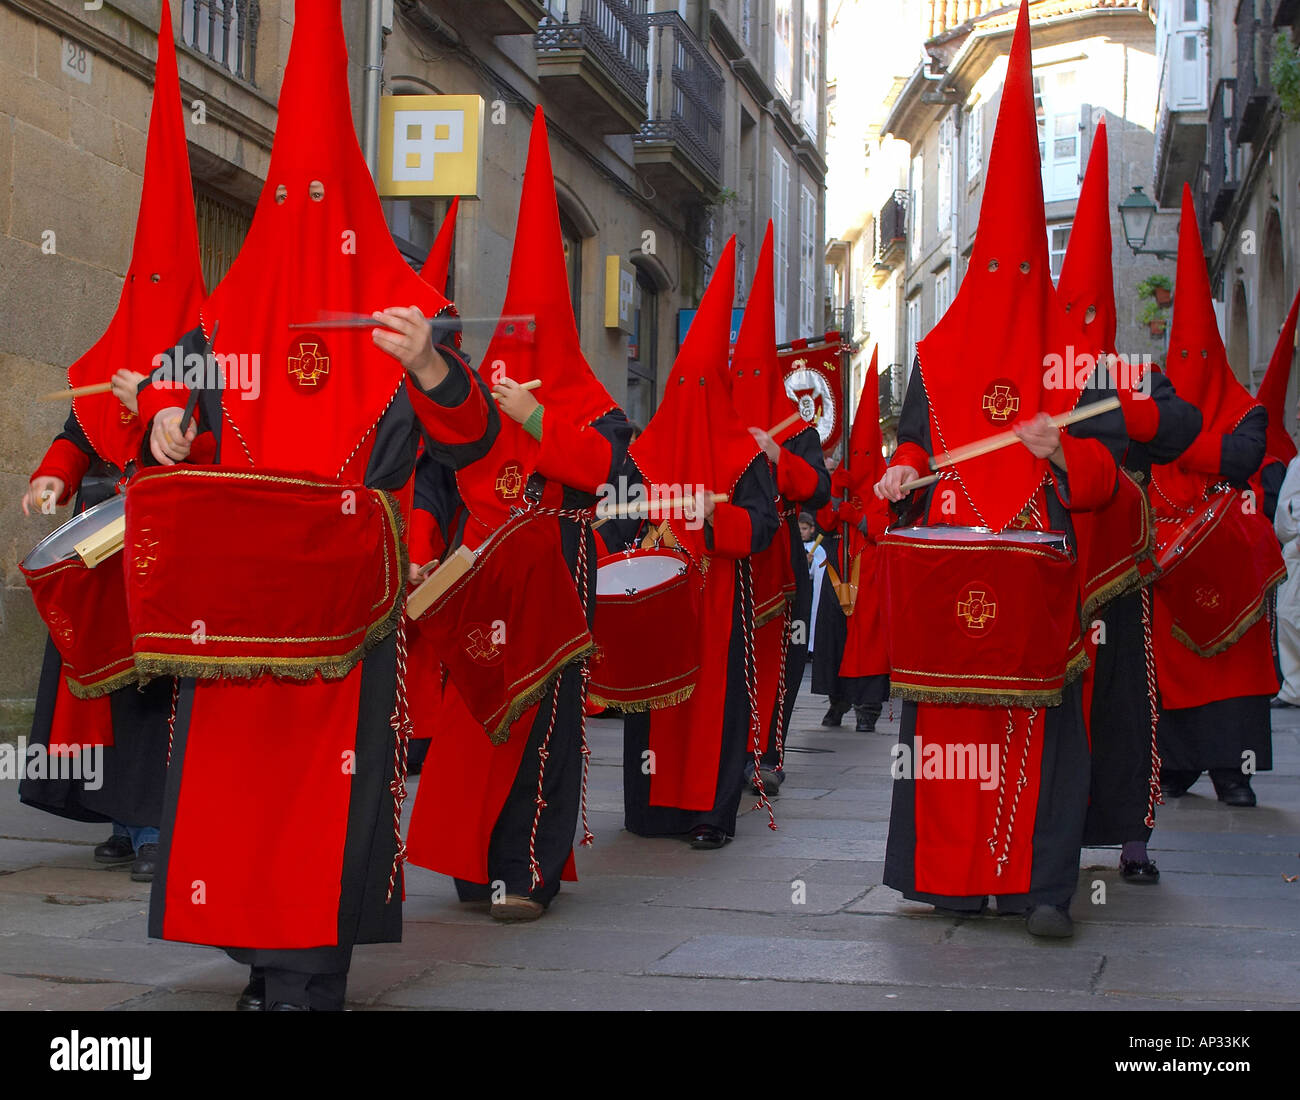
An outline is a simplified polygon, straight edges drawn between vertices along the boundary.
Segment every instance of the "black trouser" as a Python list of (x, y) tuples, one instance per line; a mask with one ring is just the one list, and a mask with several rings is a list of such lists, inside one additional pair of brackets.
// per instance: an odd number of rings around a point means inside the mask
[(270, 967), (251, 967), (250, 981), (262, 980), (265, 984), (265, 1008), (272, 1009), (278, 1004), (304, 1006), (316, 1011), (341, 1011), (344, 1007), (348, 972), (332, 973), (310, 973)]

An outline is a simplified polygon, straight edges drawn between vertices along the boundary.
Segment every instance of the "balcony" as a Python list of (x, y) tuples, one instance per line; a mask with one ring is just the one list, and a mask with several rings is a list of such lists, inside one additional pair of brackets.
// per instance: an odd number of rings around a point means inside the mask
[(1261, 128), (1273, 90), (1270, 81), (1272, 21), (1271, 0), (1240, 0), (1236, 14), (1237, 56), (1236, 89), (1236, 113), (1234, 119), (1234, 140), (1237, 145), (1252, 143), (1261, 135)]
[(547, 0), (446, 0), (447, 5), (452, 9), (453, 23), (473, 23), (491, 36), (534, 34), (547, 14)]
[(1178, 19), (1175, 23), (1175, 14), (1184, 14), (1179, 5), (1161, 4), (1157, 24), (1157, 48), (1160, 69), (1153, 165), (1154, 198), (1161, 207), (1177, 206), (1183, 183), (1196, 183), (1205, 154), (1207, 138), (1209, 26)]
[(675, 11), (648, 15), (650, 72), (648, 93), (650, 116), (635, 137), (635, 159), (638, 169), (657, 191), (674, 201), (713, 196), (721, 185), (723, 71)]
[(905, 190), (895, 190), (889, 200), (882, 208), (876, 223), (877, 229), (875, 263), (875, 273), (883, 272), (881, 286), (888, 275), (905, 257), (907, 233), (907, 215), (908, 195)]
[(1223, 221), (1237, 192), (1238, 182), (1236, 147), (1230, 136), (1230, 126), (1234, 113), (1236, 79), (1229, 78), (1218, 81), (1209, 114), (1209, 140), (1205, 199), (1201, 206), (1203, 240), (1210, 240), (1208, 229), (1212, 223)]
[(535, 37), (539, 78), (548, 97), (574, 115), (588, 131), (599, 135), (639, 132), (647, 116), (646, 91), (649, 79), (647, 56), (648, 30), (645, 0), (549, 0), (547, 15), (542, 20)]
[(258, 0), (181, 0), (181, 38), (184, 43), (236, 77), (250, 84), (255, 84), (257, 35), (261, 12)]

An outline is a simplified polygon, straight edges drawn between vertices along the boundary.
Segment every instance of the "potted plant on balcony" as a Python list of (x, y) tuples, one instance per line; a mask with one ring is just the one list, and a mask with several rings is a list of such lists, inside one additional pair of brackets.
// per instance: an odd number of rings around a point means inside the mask
[(1153, 274), (1142, 281), (1137, 287), (1137, 291), (1140, 298), (1153, 299), (1156, 306), (1162, 308), (1169, 306), (1172, 300), (1172, 281), (1164, 274)]
[(1300, 55), (1286, 32), (1276, 34), (1272, 44), (1273, 56), (1270, 68), (1270, 79), (1277, 94), (1283, 114), (1290, 120), (1300, 120)]
[(1140, 322), (1147, 325), (1153, 338), (1163, 338), (1167, 324), (1167, 319), (1156, 299), (1152, 298), (1144, 307), (1139, 317)]

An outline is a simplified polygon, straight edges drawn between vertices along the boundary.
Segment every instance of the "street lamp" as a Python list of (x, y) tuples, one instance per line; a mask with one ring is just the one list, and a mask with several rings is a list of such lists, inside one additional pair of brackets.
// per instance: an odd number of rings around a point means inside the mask
[(1155, 202), (1145, 194), (1141, 186), (1134, 186), (1132, 193), (1119, 203), (1118, 207), (1121, 217), (1127, 242), (1134, 255), (1153, 255), (1160, 259), (1171, 259), (1176, 257), (1176, 252), (1158, 249), (1149, 249), (1144, 247), (1157, 209)]

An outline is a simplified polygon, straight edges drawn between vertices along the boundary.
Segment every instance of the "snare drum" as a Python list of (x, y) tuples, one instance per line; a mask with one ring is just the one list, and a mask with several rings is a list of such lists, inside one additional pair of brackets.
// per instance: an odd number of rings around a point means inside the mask
[(1228, 488), (1213, 496), (1198, 513), (1181, 521), (1163, 520), (1157, 524), (1157, 560), (1162, 571), (1153, 588), (1173, 617), (1173, 636), (1201, 656), (1213, 656), (1235, 643), (1262, 615), (1268, 593), (1286, 577), (1286, 569), (1272, 526), (1258, 513), (1243, 510), (1240, 493)]
[(641, 711), (675, 705), (690, 697), (699, 674), (698, 595), (684, 554), (664, 549), (638, 549), (607, 556), (598, 561), (596, 605), (593, 629), (597, 650), (591, 664), (589, 698), (599, 705), (627, 711)]
[(123, 556), (116, 553), (92, 569), (83, 562), (75, 547), (123, 519), (125, 511), (125, 495), (116, 495), (76, 515), (40, 542), (20, 563), (38, 611), (49, 630), (53, 644), (61, 656), (68, 689), (80, 699), (101, 696), (136, 679), (127, 611)]
[(1076, 603), (1076, 564), (1063, 533), (1026, 530), (994, 532), (984, 528), (930, 526), (895, 529), (879, 539), (881, 577), (884, 594), (892, 694), (917, 701), (995, 706), (1050, 706), (1059, 704), (1063, 687), (1086, 667)]

